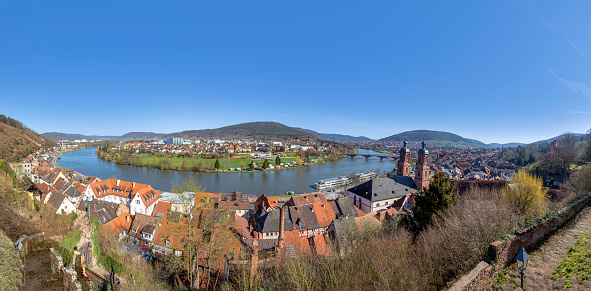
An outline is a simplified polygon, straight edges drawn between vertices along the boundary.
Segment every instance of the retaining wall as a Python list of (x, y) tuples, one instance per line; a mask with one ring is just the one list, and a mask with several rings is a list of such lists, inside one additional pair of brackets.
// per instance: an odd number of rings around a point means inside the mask
[(62, 257), (56, 253), (55, 249), (51, 248), (51, 268), (53, 273), (59, 273), (62, 277), (64, 288), (65, 291), (82, 291), (82, 285), (77, 280), (77, 273), (72, 267), (68, 268), (64, 266)]
[(483, 267), (482, 262), (471, 272), (453, 285), (451, 289), (456, 290), (477, 289), (489, 286), (497, 279), (498, 272), (513, 262), (515, 257), (523, 246), (528, 251), (532, 250), (547, 237), (564, 225), (583, 209), (591, 203), (591, 196), (589, 195), (579, 201), (562, 209), (561, 209), (539, 222), (516, 232), (506, 240), (499, 240), (490, 244), (488, 252), (490, 260), (487, 267)]

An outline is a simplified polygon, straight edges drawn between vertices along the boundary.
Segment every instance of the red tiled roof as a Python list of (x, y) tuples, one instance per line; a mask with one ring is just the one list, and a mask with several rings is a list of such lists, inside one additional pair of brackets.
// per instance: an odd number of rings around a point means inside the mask
[(103, 230), (109, 233), (114, 236), (119, 234), (124, 231), (128, 231), (131, 226), (134, 216), (128, 213), (124, 213), (115, 219), (106, 224), (102, 227)]

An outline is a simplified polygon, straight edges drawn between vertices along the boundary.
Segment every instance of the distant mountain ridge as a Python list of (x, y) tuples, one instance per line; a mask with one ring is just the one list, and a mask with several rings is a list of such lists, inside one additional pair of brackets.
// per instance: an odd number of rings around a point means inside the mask
[(503, 144), (499, 143), (491, 143), (486, 145), (490, 148), (501, 148), (506, 147), (504, 148), (511, 147), (516, 147), (521, 146), (526, 144), (522, 143), (507, 143)]
[(451, 133), (447, 132), (427, 130), (414, 130), (397, 134), (378, 140), (378, 142), (401, 142), (405, 140), (412, 142), (419, 142), (424, 140), (429, 143), (440, 144), (445, 144), (458, 147), (486, 147), (486, 144), (476, 140), (464, 138), (456, 134)]
[(26, 127), (19, 121), (11, 118), (4, 115), (0, 115), (0, 159), (5, 159), (11, 161), (17, 161), (43, 148), (47, 149), (57, 145), (57, 144), (48, 138), (41, 135)]
[(120, 137), (116, 136), (104, 136), (92, 135), (88, 136), (80, 134), (73, 134), (57, 132), (46, 132), (48, 133), (43, 133), (42, 135), (52, 140), (57, 142), (62, 141), (70, 141), (86, 139), (87, 140), (104, 140), (117, 139)]
[(121, 136), (106, 136), (90, 135), (88, 136), (80, 134), (72, 134), (56, 132), (48, 132), (41, 134), (44, 136), (52, 140), (57, 142), (62, 141), (67, 141), (84, 140), (82, 139), (91, 140), (113, 140), (146, 139), (159, 139), (167, 135), (162, 133), (146, 132), (133, 132), (127, 133)]
[(145, 132), (131, 132), (123, 135), (118, 138), (121, 139), (157, 139), (162, 138), (168, 134), (163, 133)]
[[(416, 130), (403, 132), (377, 140), (362, 136), (357, 137), (343, 134), (320, 133), (313, 130), (294, 127), (275, 122), (249, 122), (212, 129), (189, 130), (167, 134), (150, 132), (132, 132), (119, 136), (87, 136), (80, 134), (70, 134), (55, 132), (44, 133), (43, 135), (55, 141), (85, 139), (89, 140), (112, 139), (124, 140), (129, 139), (158, 139), (170, 137), (197, 138), (209, 139), (218, 138), (222, 139), (237, 138), (245, 138), (271, 140), (299, 139), (305, 141), (331, 141), (343, 143), (394, 143), (406, 140), (410, 142), (419, 142), (424, 140), (429, 143), (453, 147), (490, 148), (515, 147), (526, 144), (522, 143), (494, 143), (486, 144), (478, 140), (466, 138), (453, 133), (433, 130)], [(531, 144), (546, 142), (562, 137), (562, 135), (550, 139), (536, 142)], [(574, 134), (578, 136), (583, 134)]]
[(578, 133), (566, 132), (568, 133), (564, 133), (558, 136), (556, 136), (552, 138), (531, 143), (531, 144), (535, 145), (543, 143), (547, 143), (552, 141), (561, 139), (565, 137), (567, 135), (573, 135), (577, 137), (580, 137), (586, 134), (581, 133)]
[(267, 139), (290, 139), (313, 140), (317, 140), (318, 138), (311, 134), (276, 122), (250, 122), (227, 126), (215, 129), (190, 130), (168, 134), (166, 137), (199, 138), (244, 138)]
[(311, 134), (318, 138), (322, 140), (338, 142), (344, 143), (357, 142), (368, 142), (373, 141), (375, 140), (362, 136), (357, 137), (353, 136), (340, 134), (335, 134), (319, 133), (315, 131), (308, 129), (298, 128), (294, 128), (301, 131), (307, 133)]

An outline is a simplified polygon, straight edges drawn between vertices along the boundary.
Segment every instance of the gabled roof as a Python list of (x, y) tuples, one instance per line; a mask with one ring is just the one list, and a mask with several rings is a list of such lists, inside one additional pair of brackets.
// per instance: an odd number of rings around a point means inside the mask
[(280, 210), (278, 209), (274, 209), (276, 210), (272, 210), (257, 218), (257, 231), (262, 233), (275, 232), (279, 232), (279, 228)]
[(119, 180), (113, 179), (108, 179), (106, 180), (98, 181), (94, 182), (89, 185), (95, 197), (99, 198), (104, 197), (110, 195), (114, 195), (130, 199), (136, 195), (139, 191), (149, 187), (152, 190), (150, 185), (138, 183)]
[(397, 177), (377, 178), (373, 179), (349, 189), (349, 191), (366, 199), (373, 202), (391, 199), (401, 197), (407, 194), (412, 193), (417, 191), (417, 187), (413, 179), (407, 176), (395, 176)]
[(97, 217), (101, 224), (106, 224), (117, 218), (117, 210), (119, 206), (117, 203), (108, 202), (100, 200), (94, 200), (91, 202), (82, 199), (78, 205), (77, 210), (84, 212), (89, 211), (89, 215)]
[[(184, 245), (188, 240), (186, 234), (179, 231), (180, 224), (178, 224), (162, 221), (155, 235), (153, 240), (154, 244), (169, 248), (176, 250), (182, 250)], [(200, 237), (201, 229), (193, 229), (195, 237)], [(168, 247), (166, 243), (167, 241), (171, 243)]]
[[(346, 196), (348, 197), (340, 197), (333, 201), (337, 208), (336, 210), (333, 206), (333, 211), (339, 214), (337, 218), (344, 217), (355, 217), (359, 215), (350, 197)], [(332, 201), (331, 201), (331, 207), (332, 205)]]
[(238, 210), (249, 210), (250, 208), (250, 206), (240, 201), (236, 200), (234, 201), (221, 201), (217, 202), (219, 208), (231, 209)]
[(333, 210), (329, 203), (314, 203), (312, 205), (314, 209), (314, 213), (316, 214), (317, 220), (320, 227), (328, 227), (331, 223), (336, 217)]
[(65, 194), (70, 197), (75, 198), (80, 197), (81, 195), (81, 194), (77, 189), (73, 187), (69, 187), (66, 191)]
[(319, 192), (314, 193), (299, 195), (292, 197), (284, 204), (287, 206), (301, 206), (316, 203), (323, 203), (327, 202), (325, 195)]
[(102, 229), (108, 232), (109, 234), (114, 235), (118, 235), (122, 232), (125, 231), (129, 232), (128, 231), (131, 226), (133, 219), (133, 215), (132, 215), (128, 213), (123, 213), (123, 214), (103, 226)]
[(287, 230), (284, 232), (285, 240), (285, 246), (292, 246), (296, 256), (302, 255), (305, 254), (309, 254), (311, 253), (311, 249), (310, 244), (307, 238), (301, 238), (299, 235), (299, 230)]
[(53, 193), (48, 200), (48, 204), (54, 207), (56, 211), (59, 209), (63, 202), (66, 197), (61, 194), (57, 193)]
[(308, 230), (320, 228), (320, 225), (313, 205), (305, 205), (303, 206), (291, 206), (286, 208), (285, 219), (285, 230), (300, 229), (308, 229)]
[(54, 188), (55, 188), (63, 192), (66, 189), (62, 189), (69, 183), (65, 180), (66, 179), (60, 178), (54, 183), (53, 184)]
[(45, 195), (49, 193), (51, 190), (51, 186), (45, 183), (36, 183), (35, 185), (40, 189), (41, 193)]
[(157, 216), (158, 214), (162, 214), (163, 219), (165, 220), (168, 218), (166, 217), (169, 210), (170, 208), (171, 210), (172, 205), (171, 203), (166, 201), (161, 200), (159, 201), (158, 201), (156, 206), (153, 211), (152, 216)]
[[(129, 235), (140, 238), (142, 237), (142, 233), (148, 233), (154, 235), (159, 223), (162, 220), (159, 218), (145, 215), (137, 213), (135, 217), (130, 229)], [(137, 233), (134, 233), (130, 230), (135, 230)]]
[(238, 191), (233, 191), (235, 192), (227, 193), (222, 193), (221, 196), (221, 200), (224, 201), (233, 201), (237, 200), (243, 203), (248, 205), (249, 204), (248, 195)]
[(259, 209), (262, 208), (266, 211), (267, 209), (272, 208), (270, 209), (275, 209), (279, 207), (278, 202), (278, 198), (275, 198), (269, 197), (264, 194), (260, 196), (259, 196), (255, 202), (255, 212), (259, 212)]
[(161, 196), (160, 193), (153, 189), (151, 186), (147, 185), (148, 186), (141, 189), (137, 192), (145, 206), (148, 207), (155, 203), (159, 200)]

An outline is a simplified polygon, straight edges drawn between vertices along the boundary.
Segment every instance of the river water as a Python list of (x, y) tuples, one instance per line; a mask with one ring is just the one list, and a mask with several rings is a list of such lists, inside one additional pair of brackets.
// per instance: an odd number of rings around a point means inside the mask
[[(58, 162), (59, 166), (71, 169), (87, 176), (95, 176), (105, 179), (112, 178), (148, 184), (159, 190), (169, 191), (173, 182), (179, 183), (188, 178), (194, 177), (199, 183), (205, 187), (207, 192), (220, 193), (226, 193), (234, 191), (239, 191), (251, 195), (257, 195), (265, 194), (269, 196), (284, 195), (288, 190), (297, 193), (305, 193), (315, 191), (312, 187), (318, 180), (325, 179), (371, 170), (389, 171), (396, 167), (396, 162), (389, 159), (381, 160), (376, 157), (371, 157), (367, 160), (360, 155), (354, 158), (346, 157), (335, 161), (303, 168), (288, 169), (276, 171), (254, 172), (220, 173), (201, 173), (186, 171), (162, 170), (126, 165), (119, 165), (113, 162), (101, 160), (95, 153), (96, 148), (87, 148), (62, 155)], [(359, 149), (359, 154), (379, 154), (372, 151)]]

